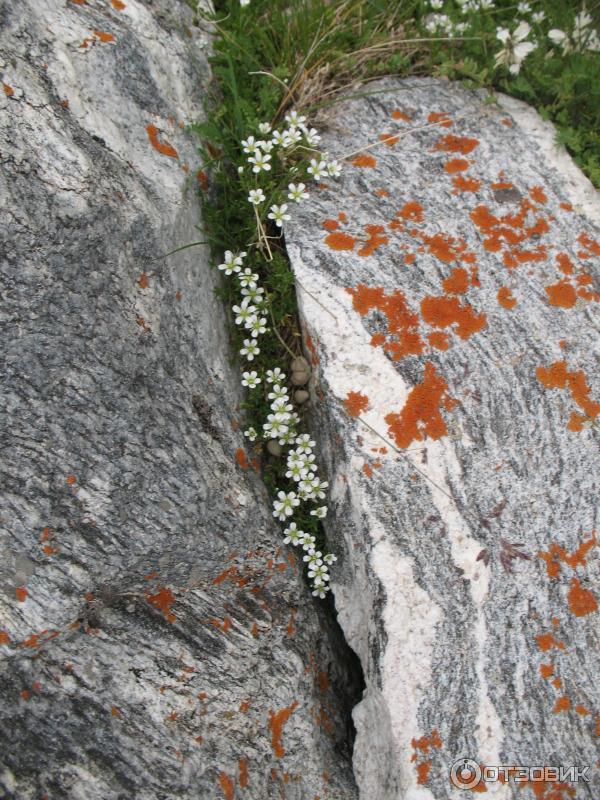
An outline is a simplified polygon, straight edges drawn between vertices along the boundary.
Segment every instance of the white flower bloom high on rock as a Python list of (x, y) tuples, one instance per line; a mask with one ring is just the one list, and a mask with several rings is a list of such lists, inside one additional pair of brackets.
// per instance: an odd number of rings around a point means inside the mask
[(302, 200), (309, 199), (310, 195), (305, 189), (305, 184), (303, 183), (294, 184), (293, 182), (288, 185), (288, 199), (298, 202)]
[(281, 521), (285, 521), (287, 517), (292, 516), (295, 508), (301, 503), (294, 492), (286, 493), (280, 490), (277, 494), (277, 500), (274, 501), (273, 506), (274, 510), (273, 515)]
[(495, 57), (495, 67), (507, 66), (510, 73), (514, 75), (518, 74), (520, 70), (522, 62), (537, 46), (533, 43), (525, 40), (531, 31), (530, 25), (526, 22), (522, 20), (512, 34), (507, 28), (498, 28), (496, 34), (497, 38), (504, 44), (504, 48), (497, 53)]
[(260, 150), (256, 150), (253, 156), (248, 157), (248, 161), (254, 165), (252, 171), (257, 174), (261, 172), (262, 170), (267, 171), (271, 170), (271, 164), (268, 162), (271, 160), (271, 156), (268, 154), (263, 154)]
[(260, 352), (260, 350), (256, 343), (253, 339), (245, 339), (243, 348), (240, 350), (240, 354), (246, 356), (248, 361), (252, 361)]
[(284, 203), (279, 206), (275, 205), (271, 206), (271, 209), (268, 215), (268, 218), (274, 220), (276, 225), (279, 227), (282, 227), (284, 221), (287, 221), (291, 219), (291, 217), (287, 212), (288, 206)]

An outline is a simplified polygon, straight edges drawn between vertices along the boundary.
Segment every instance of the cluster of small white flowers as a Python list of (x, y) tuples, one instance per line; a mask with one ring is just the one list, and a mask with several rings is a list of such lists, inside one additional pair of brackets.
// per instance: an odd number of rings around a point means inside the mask
[(570, 34), (558, 29), (553, 29), (549, 31), (548, 35), (553, 44), (558, 45), (562, 48), (564, 55), (573, 52), (581, 52), (585, 50), (594, 51), (600, 51), (600, 38), (597, 31), (592, 27), (593, 19), (584, 7), (575, 17), (573, 29)]
[(529, 41), (525, 41), (531, 32), (531, 26), (525, 21), (521, 21), (512, 34), (507, 28), (498, 28), (496, 32), (497, 38), (502, 42), (504, 46), (495, 56), (495, 67), (507, 66), (510, 73), (514, 75), (518, 74), (520, 70), (522, 62), (537, 46), (534, 42)]
[[(241, 384), (252, 392), (264, 381), (268, 384), (267, 397), (270, 402), (270, 411), (260, 433), (252, 426), (243, 432), (251, 443), (259, 438), (289, 447), (286, 477), (296, 482), (296, 491), (277, 491), (273, 506), (273, 516), (289, 525), (284, 532), (284, 543), (302, 547), (314, 596), (324, 598), (329, 590), (329, 567), (337, 560), (335, 555), (317, 552), (315, 537), (298, 529), (297, 524), (289, 519), (302, 503), (312, 503), (311, 516), (321, 520), (327, 515), (327, 506), (322, 503), (328, 483), (318, 478), (313, 449), (315, 443), (308, 434), (299, 434), (297, 429), (300, 419), (290, 402), (289, 390), (285, 383), (285, 375), (279, 367), (267, 370), (262, 378), (256, 370), (243, 371)], [(244, 339), (240, 353), (250, 363), (260, 352), (258, 337), (267, 331), (266, 325), (267, 299), (263, 288), (259, 286), (259, 276), (243, 265), (247, 252), (226, 251), (223, 262), (218, 268), (227, 276), (234, 276), (242, 297), (232, 308), (236, 325), (243, 326), (249, 337)], [(305, 117), (292, 110), (285, 118), (286, 128), (273, 131), (269, 123), (263, 122), (257, 127), (261, 138), (250, 135), (240, 143), (255, 176), (272, 169), (272, 159), (280, 150), (289, 154), (300, 147), (313, 152), (321, 137), (316, 130), (307, 126)], [(326, 154), (318, 154), (318, 158), (311, 158), (306, 173), (315, 180), (341, 175), (341, 165)], [(270, 205), (267, 216), (278, 228), (291, 219), (288, 202)], [(297, 204), (310, 198), (306, 185), (296, 179), (287, 186), (287, 200)], [(264, 189), (256, 185), (248, 191), (248, 200), (259, 214), (261, 205), (267, 201)], [(243, 175), (245, 167), (238, 167), (238, 172)], [(249, 0), (240, 0), (241, 5), (248, 5)]]

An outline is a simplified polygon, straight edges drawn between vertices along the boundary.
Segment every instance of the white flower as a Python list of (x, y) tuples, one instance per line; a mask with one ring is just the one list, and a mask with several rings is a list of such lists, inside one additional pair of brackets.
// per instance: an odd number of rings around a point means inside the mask
[(292, 424), (290, 427), (289, 423), (293, 421), (288, 419), (288, 430), (282, 433), (278, 441), (281, 446), (288, 446), (292, 443), (295, 436), (295, 431)]
[(244, 431), (244, 435), (253, 443), (256, 439), (258, 435), (256, 431), (253, 427), (251, 427)]
[(290, 465), (288, 463), (288, 471), (285, 473), (286, 477), (290, 478), (297, 482), (301, 481), (307, 474), (306, 468), (302, 466), (302, 464), (298, 462), (294, 462), (294, 463)]
[(326, 595), (329, 590), (329, 586), (322, 584), (316, 585), (315, 583), (315, 587), (312, 592), (312, 596), (320, 597), (320, 599), (325, 599)]
[(318, 161), (315, 159), (311, 159), (310, 165), (307, 169), (308, 174), (311, 174), (315, 180), (319, 180), (327, 175), (327, 167), (326, 162), (322, 161)]
[(313, 565), (319, 565), (323, 564), (322, 557), (322, 552), (313, 550), (308, 551), (304, 556), (303, 561), (309, 564), (309, 568)]
[(251, 331), (252, 337), (256, 338), (266, 332), (266, 318), (255, 317), (253, 320), (249, 321), (246, 327)]
[(481, 10), (483, 10), (490, 9), (494, 7), (494, 0), (479, 0), (479, 6)]
[(241, 143), (243, 148), (243, 152), (246, 153), (252, 154), (258, 149), (258, 144), (254, 136), (249, 136), (247, 140), (242, 140)]
[(235, 272), (236, 273), (240, 271), (243, 259), (246, 255), (246, 252), (242, 252), (238, 254), (234, 254), (232, 251), (226, 250), (224, 257), (224, 263), (218, 265), (218, 269), (224, 272), (228, 276)]
[(445, 0), (430, 0), (430, 5), (431, 9), (435, 10), (439, 10), (443, 7), (444, 1)]
[(301, 536), (300, 543), (305, 551), (309, 552), (314, 550), (315, 541), (316, 541), (314, 536), (306, 532), (302, 538)]
[(299, 126), (306, 122), (306, 116), (299, 116), (297, 111), (294, 110), (288, 113), (285, 117), (285, 121), (291, 126)]
[(288, 426), (274, 415), (269, 415), (270, 421), (263, 424), (263, 429), (268, 438), (277, 439), (281, 436), (288, 430)]
[(260, 303), (265, 299), (261, 296), (264, 294), (264, 288), (248, 286), (241, 289), (241, 293), (250, 301)]
[(267, 122), (264, 122), (259, 124), (258, 128), (261, 133), (266, 135), (267, 134), (271, 131), (271, 124)]
[(289, 144), (285, 146), (288, 146), (301, 142), (303, 134), (299, 129), (295, 127), (291, 127), (290, 129), (285, 132), (289, 140)]
[(330, 177), (339, 177), (341, 173), (341, 167), (340, 163), (336, 160), (331, 160), (327, 162), (327, 170)]
[(533, 13), (531, 18), (533, 22), (538, 24), (542, 22), (545, 18), (545, 12), (542, 10)]
[(307, 453), (299, 454), (299, 460), (309, 471), (314, 470), (316, 471), (317, 467), (314, 463), (316, 457), (312, 453), (308, 454)]
[(254, 388), (261, 383), (261, 378), (259, 378), (256, 371), (249, 372), (243, 372), (243, 376), (242, 385), (250, 388)]
[(293, 521), (284, 531), (284, 544), (291, 544), (295, 546), (299, 544), (300, 540), (304, 535), (303, 531), (297, 528), (297, 524)]
[(273, 144), (279, 146), (288, 147), (291, 143), (290, 137), (286, 131), (281, 132), (279, 131), (274, 131), (271, 140)]
[(553, 29), (549, 31), (548, 36), (553, 43), (561, 46), (564, 54), (581, 51), (585, 49), (593, 51), (600, 50), (600, 38), (595, 30), (591, 27), (592, 19), (588, 12), (584, 8), (576, 15), (573, 29), (570, 36), (560, 29)]
[(276, 400), (282, 398), (289, 399), (287, 388), (282, 386), (279, 384), (275, 384), (272, 389), (272, 390), (268, 395), (268, 400)]
[(325, 582), (330, 580), (330, 576), (328, 572), (327, 566), (323, 564), (317, 564), (309, 568), (308, 577), (313, 579), (314, 586), (324, 585)]
[(237, 171), (239, 175), (242, 175), (244, 171), (244, 167), (242, 166), (238, 166)]
[(315, 128), (309, 129), (304, 129), (304, 137), (308, 145), (311, 146), (315, 145), (321, 140), (321, 136), (320, 136)]
[(517, 8), (518, 12), (522, 14), (527, 14), (531, 12), (531, 8), (530, 4), (526, 0), (522, 0), (522, 1), (518, 3)]
[(273, 506), (274, 510), (272, 515), (284, 522), (287, 517), (292, 516), (294, 508), (300, 504), (300, 500), (297, 498), (296, 493), (292, 492), (286, 493), (280, 490), (277, 494), (278, 499), (274, 501)]
[(249, 191), (248, 200), (251, 204), (257, 205), (265, 201), (266, 197), (262, 189), (254, 189)]
[(510, 73), (514, 75), (519, 73), (522, 61), (537, 47), (534, 43), (524, 41), (529, 34), (531, 29), (527, 22), (521, 21), (512, 35), (508, 29), (502, 28), (498, 28), (496, 34), (497, 38), (505, 45), (503, 49), (498, 52), (495, 57), (495, 66), (507, 65)]
[(264, 141), (260, 143), (261, 148), (265, 153), (269, 153), (273, 150), (274, 144), (272, 141)]
[(269, 214), (268, 213), (268, 218), (272, 219), (278, 227), (282, 227), (284, 221), (287, 221), (291, 219), (290, 215), (286, 213), (288, 207), (285, 203), (280, 206), (276, 205), (271, 206), (271, 210)]
[(309, 454), (312, 452), (312, 448), (315, 446), (315, 442), (311, 440), (310, 435), (308, 434), (302, 434), (296, 438), (295, 443), (297, 446), (297, 453), (300, 454), (304, 453)]
[(321, 519), (325, 518), (327, 514), (327, 506), (323, 506), (309, 512), (311, 515)]
[(303, 183), (294, 184), (293, 182), (288, 185), (288, 198), (297, 202), (299, 202), (304, 199), (308, 199), (310, 195), (305, 190), (305, 184)]
[(252, 361), (256, 355), (260, 354), (260, 349), (259, 349), (255, 340), (251, 339), (245, 339), (243, 343), (244, 345), (240, 352), (241, 355), (245, 355), (248, 361)]
[(253, 156), (249, 157), (248, 161), (254, 164), (252, 170), (254, 173), (258, 173), (262, 170), (267, 171), (271, 169), (271, 165), (268, 163), (271, 159), (271, 156), (268, 154), (263, 154), (260, 150), (256, 150)]
[(247, 324), (249, 320), (253, 319), (257, 311), (256, 307), (249, 304), (249, 301), (246, 297), (239, 306), (235, 305), (231, 308), (235, 315), (236, 313), (235, 321), (237, 325)]
[[(248, 287), (257, 287), (258, 275), (252, 272), (248, 267), (241, 272), (237, 275), (240, 285), (245, 288)], [(242, 301), (242, 304), (246, 301)]]
[(330, 566), (335, 562), (337, 561), (337, 557), (335, 555), (331, 554), (326, 554), (323, 559), (325, 563), (326, 564)]
[(279, 367), (277, 367), (272, 370), (267, 370), (266, 379), (269, 384), (276, 383), (282, 383), (285, 379), (285, 375)]
[(250, 1), (251, 0), (240, 0), (240, 5), (241, 7), (245, 7), (249, 5)]
[(289, 412), (293, 411), (293, 406), (287, 402), (287, 398), (276, 398), (271, 405), (272, 411), (276, 413), (287, 413), (289, 418)]
[(317, 477), (312, 477), (312, 488), (311, 499), (325, 499), (325, 494), (324, 490), (328, 488), (329, 484), (327, 481), (322, 481)]

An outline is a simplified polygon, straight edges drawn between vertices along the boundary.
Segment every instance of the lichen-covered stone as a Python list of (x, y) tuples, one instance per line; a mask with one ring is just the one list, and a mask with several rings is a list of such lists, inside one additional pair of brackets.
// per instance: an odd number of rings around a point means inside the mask
[(340, 181), (324, 181), (284, 228), (314, 372), (315, 424), (333, 493), (326, 525), (332, 550), (341, 554), (332, 581), (341, 626), (362, 662), (367, 689), (354, 714), (357, 731), (354, 762), (361, 797), (382, 800), (443, 799), (454, 795), (448, 772), (455, 759), (470, 758), (480, 765), (590, 765), (589, 783), (520, 788), (499, 783), (486, 785), (497, 797), (588, 798), (600, 792), (597, 757), (600, 729), (598, 579), (600, 565), (598, 483), (600, 418), (599, 333), (600, 202), (592, 186), (554, 142), (554, 130), (522, 104), (501, 97), (500, 105), (485, 103), (485, 95), (440, 80), (418, 79), (370, 85), (370, 95), (339, 106), (322, 145), (346, 166)]
[(343, 642), (318, 611), (271, 516), (268, 500), (239, 427), (240, 379), (231, 368), (223, 308), (213, 295), (218, 280), (204, 247), (155, 260), (173, 248), (201, 238), (196, 190), (208, 188), (187, 125), (201, 117), (208, 42), (185, 3), (171, 0), (26, 0), (1, 5), (0, 34), (4, 91), (0, 92), (2, 345), (0, 553), (0, 796), (19, 800), (205, 798), (352, 798), (357, 795), (348, 758), (344, 700), (348, 689)]

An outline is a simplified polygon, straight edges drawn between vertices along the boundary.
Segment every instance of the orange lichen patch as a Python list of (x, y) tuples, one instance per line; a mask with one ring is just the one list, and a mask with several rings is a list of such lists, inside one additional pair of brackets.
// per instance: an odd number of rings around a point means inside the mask
[(239, 784), (241, 788), (246, 788), (248, 785), (248, 766), (247, 759), (241, 758), (239, 761)]
[(590, 714), (589, 710), (583, 705), (578, 703), (575, 707), (576, 714), (577, 713), (582, 716), (586, 716)]
[(432, 124), (438, 123), (442, 126), (446, 128), (451, 127), (453, 123), (446, 113), (442, 112), (431, 112), (427, 118), (428, 122)]
[(440, 260), (446, 263), (450, 263), (461, 259), (461, 255), (464, 251), (465, 247), (464, 242), (444, 233), (437, 233), (432, 236), (422, 234), (420, 238), (427, 246), (430, 253)]
[(74, 485), (77, 481), (77, 479), (75, 475), (68, 475), (66, 479), (66, 483), (70, 486)]
[(235, 453), (235, 457), (238, 464), (243, 470), (247, 470), (249, 466), (245, 450), (242, 448), (237, 448)]
[(449, 277), (443, 281), (442, 285), (445, 292), (451, 294), (463, 294), (469, 289), (469, 276), (466, 270), (461, 267), (455, 267)]
[(165, 618), (168, 622), (172, 623), (176, 620), (176, 616), (172, 613), (171, 608), (175, 601), (175, 597), (172, 592), (168, 587), (159, 587), (157, 592), (154, 594), (147, 593), (146, 596), (147, 601), (154, 607), (162, 612)]
[(364, 227), (368, 236), (368, 237), (363, 246), (358, 251), (358, 256), (370, 256), (381, 246), (389, 242), (388, 236), (384, 234), (385, 228), (380, 225), (369, 224)]
[(12, 87), (8, 84), (3, 82), (3, 89), (5, 93), (8, 97), (12, 97), (14, 95), (14, 91)]
[(423, 785), (428, 783), (429, 778), (429, 774), (431, 767), (431, 761), (428, 760), (418, 763), (415, 768), (417, 773), (417, 784)]
[(550, 663), (551, 664), (540, 664), (540, 673), (543, 679), (547, 679), (553, 674), (554, 670), (554, 666)]
[(579, 251), (578, 255), (583, 258), (589, 258), (593, 255), (596, 256), (600, 256), (600, 243), (593, 239), (586, 233), (581, 233), (578, 237), (578, 241), (584, 250)]
[(561, 202), (560, 204), (560, 208), (566, 211), (572, 212), (573, 211), (573, 207), (571, 203), (567, 202)]
[(596, 718), (594, 732), (596, 736), (600, 737), (600, 713)]
[(291, 705), (277, 712), (269, 711), (269, 726), (271, 733), (271, 742), (274, 754), (277, 758), (281, 758), (285, 753), (281, 740), (283, 727), (298, 706), (298, 702), (294, 701)]
[(385, 144), (389, 147), (396, 145), (400, 138), (400, 136), (389, 133), (384, 133), (380, 135), (379, 139)]
[[(536, 374), (538, 380), (547, 388), (568, 388), (574, 401), (582, 410), (588, 419), (595, 419), (600, 413), (600, 403), (592, 401), (589, 396), (591, 391), (583, 370), (568, 372), (565, 361), (554, 362), (549, 368), (537, 367)], [(572, 416), (568, 425), (569, 429), (576, 431), (581, 430), (582, 423), (585, 419), (578, 415)]]
[(559, 266), (559, 269), (566, 275), (572, 275), (574, 272), (574, 266), (569, 256), (565, 253), (560, 253), (556, 255), (556, 260)]
[(438, 749), (443, 745), (437, 729), (434, 729), (429, 736), (423, 736), (418, 739), (411, 739), (411, 745), (415, 750), (419, 750), (428, 756), (431, 747)]
[(317, 681), (321, 692), (324, 692), (328, 690), (330, 685), (329, 679), (327, 673), (324, 671), (319, 671), (317, 675)]
[(475, 193), (480, 189), (481, 183), (479, 180), (461, 175), (457, 175), (453, 180), (454, 189), (452, 193), (457, 194), (471, 192)]
[(445, 351), (449, 349), (450, 345), (448, 336), (446, 333), (439, 331), (435, 331), (428, 334), (427, 339), (429, 344), (439, 350)]
[(558, 689), (562, 686), (562, 682), (561, 678), (558, 677), (551, 681), (552, 686), (557, 689)]
[(325, 238), (325, 242), (331, 249), (340, 251), (353, 250), (357, 242), (356, 238), (345, 232), (336, 231), (331, 233)]
[(555, 704), (553, 708), (553, 713), (559, 713), (563, 711), (568, 711), (571, 706), (571, 702), (567, 696), (562, 696), (557, 698)]
[(573, 578), (571, 582), (571, 587), (568, 593), (567, 597), (570, 611), (577, 616), (583, 616), (595, 612), (598, 608), (598, 604), (592, 591), (582, 588), (580, 582), (577, 578)]
[(435, 296), (425, 296), (421, 302), (421, 313), (424, 321), (435, 327), (444, 328), (456, 325), (455, 332), (461, 339), (466, 340), (475, 333), (479, 331), (486, 325), (487, 319), (486, 315), (476, 313), (472, 306), (467, 303), (462, 303), (457, 297)]
[(513, 123), (511, 119), (509, 118), (502, 118), (500, 121), (500, 123), (507, 127), (512, 127), (513, 125)]
[(407, 265), (412, 265), (415, 261), (416, 257), (414, 253), (406, 253), (404, 257), (404, 263)]
[(391, 117), (396, 120), (400, 120), (408, 122), (412, 121), (412, 118), (404, 112), (398, 109), (396, 109), (391, 112)]
[(147, 289), (149, 286), (149, 279), (147, 274), (142, 272), (138, 280), (138, 284), (141, 289)]
[(348, 414), (353, 417), (357, 417), (368, 408), (369, 401), (369, 397), (358, 392), (349, 391), (344, 403)]
[(465, 155), (471, 152), (479, 145), (479, 141), (476, 139), (467, 137), (457, 136), (453, 134), (447, 134), (440, 139), (435, 145), (434, 149), (439, 151), (448, 152), (457, 152)]
[(151, 145), (160, 153), (171, 158), (178, 158), (177, 150), (168, 142), (160, 142), (158, 136), (159, 130), (154, 124), (149, 124), (146, 129)]
[(340, 226), (338, 220), (332, 219), (326, 219), (321, 223), (323, 228), (329, 231), (333, 231), (338, 230)]
[(507, 287), (503, 286), (498, 290), (497, 297), (498, 303), (502, 306), (507, 309), (512, 309), (517, 303), (516, 299), (512, 295), (511, 290)]
[(552, 648), (556, 648), (561, 650), (565, 650), (565, 644), (554, 637), (551, 633), (537, 635), (535, 638), (539, 649), (544, 652), (551, 650)]
[(458, 158), (454, 158), (447, 162), (444, 166), (445, 171), (450, 174), (454, 174), (465, 171), (468, 169), (470, 162), (466, 159)]
[(97, 30), (93, 31), (94, 36), (98, 38), (101, 42), (105, 43), (114, 42), (116, 41), (115, 37), (113, 34)]
[(577, 298), (575, 289), (568, 281), (562, 280), (554, 284), (545, 287), (548, 295), (548, 300), (551, 305), (564, 308), (571, 308), (576, 304)]
[(225, 800), (234, 800), (234, 783), (232, 779), (224, 772), (220, 772), (219, 776), (219, 780), (220, 786), (224, 796)]
[(113, 705), (111, 708), (111, 714), (113, 717), (117, 717), (121, 716), (121, 712), (120, 712), (119, 708)]
[(0, 646), (5, 645), (9, 643), (10, 639), (8, 632), (4, 630), (0, 630)]
[(377, 163), (376, 159), (372, 155), (366, 154), (359, 154), (351, 162), (354, 166), (364, 168), (374, 168)]
[(366, 477), (371, 478), (373, 474), (373, 470), (370, 465), (366, 462), (365, 462), (362, 468), (363, 471), (366, 476)]
[(406, 448), (414, 441), (421, 441), (427, 436), (432, 439), (439, 439), (447, 433), (446, 425), (441, 415), (441, 406), (447, 394), (448, 387), (446, 381), (436, 373), (435, 365), (431, 362), (425, 362), (423, 382), (412, 389), (401, 412), (388, 414), (385, 418), (389, 432), (399, 447)]
[(423, 353), (424, 345), (418, 333), (419, 320), (418, 315), (411, 311), (402, 292), (397, 290), (387, 295), (382, 287), (368, 287), (360, 283), (356, 288), (346, 289), (353, 296), (353, 308), (364, 317), (370, 310), (375, 309), (380, 311), (386, 316), (388, 323), (388, 331), (390, 338), (384, 346), (394, 360), (399, 360), (406, 355)]
[(491, 184), (491, 188), (494, 190), (502, 190), (506, 189), (506, 190), (515, 188), (513, 182), (503, 181), (499, 181)]
[(397, 213), (398, 216), (404, 219), (419, 223), (424, 222), (423, 206), (417, 201), (407, 201)]
[(26, 588), (22, 587), (16, 587), (15, 589), (15, 593), (16, 597), (19, 602), (24, 602), (28, 596), (28, 592)]
[(539, 204), (545, 204), (548, 199), (546, 194), (542, 187), (536, 185), (530, 188), (529, 194), (534, 201)]
[(125, 9), (127, 5), (120, 0), (111, 0), (111, 5), (117, 10), (121, 11)]
[(203, 170), (199, 170), (196, 174), (197, 179), (201, 190), (205, 192), (208, 191), (209, 185), (208, 177)]
[(388, 191), (384, 189), (377, 189), (376, 191), (375, 189), (375, 194), (380, 197), (387, 197), (390, 195), (389, 191)]

